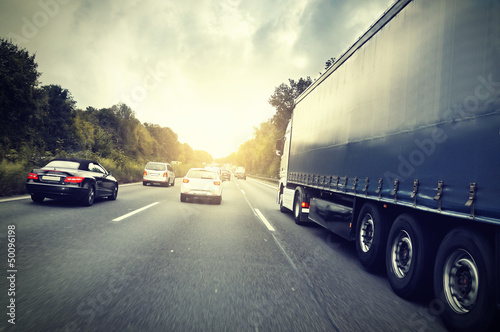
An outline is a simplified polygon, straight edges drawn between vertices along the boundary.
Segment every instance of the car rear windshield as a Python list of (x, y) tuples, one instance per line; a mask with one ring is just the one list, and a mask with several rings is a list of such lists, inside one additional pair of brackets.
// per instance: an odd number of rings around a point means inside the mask
[(79, 162), (71, 161), (55, 160), (50, 162), (44, 167), (53, 168), (60, 168), (75, 169), (79, 169), (80, 164)]
[(165, 171), (166, 169), (166, 164), (156, 163), (148, 163), (146, 167), (146, 169), (150, 170), (159, 171)]
[(188, 172), (187, 177), (187, 178), (204, 179), (217, 179), (217, 175), (216, 173), (212, 171), (202, 170), (192, 170)]

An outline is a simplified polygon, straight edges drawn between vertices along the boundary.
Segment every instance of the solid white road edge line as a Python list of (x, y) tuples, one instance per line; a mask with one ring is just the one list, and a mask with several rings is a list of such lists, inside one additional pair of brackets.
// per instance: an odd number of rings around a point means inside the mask
[(277, 190), (278, 186), (277, 184), (275, 185), (274, 186), (264, 182), (253, 179), (250, 179), (249, 177), (250, 182), (252, 182), (257, 183), (270, 188), (276, 190)]
[(255, 208), (254, 209), (255, 211), (258, 216), (261, 220), (266, 226), (269, 230), (274, 232), (275, 231), (274, 227), (270, 224), (263, 214), (261, 213), (259, 209)]
[(136, 210), (122, 216), (114, 219), (111, 221), (115, 222), (120, 221), (133, 215), (149, 208), (159, 203), (160, 202), (156, 202), (151, 204)]

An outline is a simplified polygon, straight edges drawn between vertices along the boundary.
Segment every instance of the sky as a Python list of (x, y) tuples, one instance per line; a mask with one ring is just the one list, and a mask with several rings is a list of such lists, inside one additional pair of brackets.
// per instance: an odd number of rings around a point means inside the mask
[(205, 150), (216, 158), (225, 157), (238, 150), (239, 145), (252, 138), (256, 127), (274, 116), (275, 110), (268, 102), (275, 88), (291, 79), (297, 80), (309, 76), (314, 80), (324, 71), (326, 61), (331, 58), (337, 58), (352, 44), (393, 4), (393, 0), (124, 0), (0, 0), (0, 37), (9, 39), (35, 56), (41, 76), (39, 80), (41, 85), (56, 84), (70, 91), (79, 108), (106, 108), (119, 103), (124, 103), (131, 107), (139, 121), (169, 127), (177, 134), (180, 142), (189, 144), (194, 150)]

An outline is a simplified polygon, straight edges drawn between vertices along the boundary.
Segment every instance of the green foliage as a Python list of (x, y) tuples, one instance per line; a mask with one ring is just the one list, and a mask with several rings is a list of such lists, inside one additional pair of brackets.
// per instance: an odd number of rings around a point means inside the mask
[(38, 78), (40, 74), (37, 70), (37, 65), (34, 60), (35, 56), (28, 53), (25, 49), (21, 49), (5, 39), (0, 39), (0, 146), (0, 153), (5, 154), (11, 149), (18, 150), (21, 146), (29, 137), (32, 132), (31, 127), (36, 120), (35, 111), (36, 111), (37, 97), (36, 88), (38, 84)]
[[(7, 160), (3, 160), (0, 164), (0, 187), (2, 190), (1, 195), (10, 195), (19, 193), (24, 191), (27, 173), (32, 169), (24, 162), (12, 162)], [(22, 177), (18, 176), (23, 173)]]
[(245, 166), (247, 173), (257, 175), (268, 177), (277, 177), (279, 169), (279, 158), (275, 153), (275, 142), (281, 135), (270, 121), (261, 123), (260, 128), (255, 128), (254, 138), (240, 145), (236, 158), (237, 164)]
[(247, 173), (267, 177), (277, 177), (279, 173), (280, 159), (275, 153), (275, 146), (276, 140), (283, 136), (293, 111), (296, 99), (312, 82), (311, 78), (307, 76), (307, 79), (300, 78), (297, 82), (289, 78), (289, 86), (284, 83), (275, 88), (273, 95), (269, 98), (269, 103), (276, 108), (276, 113), (269, 121), (261, 123), (260, 127), (255, 129), (254, 135), (253, 139), (247, 141), (240, 146), (235, 159), (237, 164), (245, 166)]
[(308, 86), (312, 84), (312, 79), (308, 76), (307, 79), (300, 78), (297, 82), (289, 78), (289, 86), (284, 83), (275, 88), (274, 94), (270, 97), (269, 102), (272, 106), (276, 108), (276, 114), (272, 117), (271, 122), (279, 132), (284, 133), (289, 120), (293, 111), (295, 100)]

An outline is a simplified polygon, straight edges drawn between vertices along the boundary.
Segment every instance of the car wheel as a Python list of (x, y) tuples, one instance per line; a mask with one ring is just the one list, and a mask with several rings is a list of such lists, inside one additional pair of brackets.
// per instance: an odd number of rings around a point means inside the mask
[(147, 186), (147, 181), (143, 181), (143, 186)]
[(108, 199), (111, 200), (116, 200), (118, 192), (118, 184), (116, 184), (113, 190), (113, 191), (112, 195), (108, 196)]
[(174, 177), (172, 182), (172, 186), (175, 186), (175, 177)]
[(182, 202), (186, 202), (187, 200), (186, 195), (181, 193), (180, 196), (180, 201)]
[(218, 197), (215, 199), (215, 204), (220, 205), (222, 201), (222, 196)]
[(95, 188), (93, 184), (89, 185), (88, 192), (86, 196), (83, 200), (82, 202), (84, 206), (90, 206), (94, 203), (95, 197)]
[(462, 331), (488, 331), (495, 323), (495, 293), (491, 291), (495, 288), (495, 276), (494, 272), (495, 266), (494, 255), (488, 240), (483, 236), (471, 229), (464, 228), (454, 230), (447, 235), (442, 242), (437, 253), (434, 274), (434, 285), (435, 297), (441, 300), (442, 304), (441, 317), (450, 330)]
[(31, 198), (33, 202), (38, 203), (42, 203), (45, 197), (43, 195), (37, 194), (31, 194)]
[(358, 217), (356, 229), (356, 246), (358, 257), (363, 266), (370, 268), (381, 266), (385, 256), (387, 233), (387, 222), (384, 216), (375, 205), (368, 203), (363, 206)]

